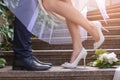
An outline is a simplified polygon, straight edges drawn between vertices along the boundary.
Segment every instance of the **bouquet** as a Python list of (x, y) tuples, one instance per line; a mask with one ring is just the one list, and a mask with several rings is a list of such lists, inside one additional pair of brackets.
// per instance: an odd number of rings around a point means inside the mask
[(119, 60), (114, 52), (109, 52), (103, 49), (98, 49), (95, 51), (95, 55), (93, 57), (97, 58), (96, 59), (95, 61), (88, 63), (89, 66), (103, 68), (109, 68), (114, 66), (115, 65), (120, 65), (120, 61)]

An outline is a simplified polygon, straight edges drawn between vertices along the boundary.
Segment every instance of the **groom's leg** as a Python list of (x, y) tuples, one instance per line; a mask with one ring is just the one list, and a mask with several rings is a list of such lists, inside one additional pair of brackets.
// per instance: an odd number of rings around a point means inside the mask
[(46, 70), (50, 68), (50, 66), (48, 65), (43, 65), (39, 63), (33, 58), (32, 51), (32, 45), (31, 41), (30, 37), (31, 39), (31, 34), (21, 22), (16, 18), (15, 17), (14, 28), (14, 38), (13, 45), (14, 55), (13, 70), (20, 70), (18, 69), (22, 70), (20, 69), (33, 70)]
[(15, 57), (21, 58), (26, 57), (28, 57), (32, 55), (32, 45), (31, 41), (30, 37), (31, 39), (31, 34), (21, 22), (16, 18), (15, 17), (14, 26), (14, 35), (13, 48), (15, 55)]

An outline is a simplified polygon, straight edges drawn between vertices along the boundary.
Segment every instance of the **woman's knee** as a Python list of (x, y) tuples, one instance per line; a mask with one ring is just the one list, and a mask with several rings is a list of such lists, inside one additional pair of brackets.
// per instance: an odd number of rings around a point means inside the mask
[(71, 0), (43, 0), (43, 5), (45, 9), (49, 11), (53, 11), (57, 9), (59, 6), (60, 4), (61, 6), (61, 2), (65, 2), (66, 3), (71, 4)]
[(60, 0), (43, 0), (43, 5), (46, 10), (51, 11), (56, 7), (56, 2)]
[(73, 28), (78, 27), (78, 25), (71, 21), (66, 19), (66, 22), (69, 27), (75, 27)]

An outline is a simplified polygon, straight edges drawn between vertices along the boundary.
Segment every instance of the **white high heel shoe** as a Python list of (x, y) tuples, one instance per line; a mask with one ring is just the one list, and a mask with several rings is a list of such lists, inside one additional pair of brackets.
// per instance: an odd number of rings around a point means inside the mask
[(93, 44), (94, 46), (94, 50), (95, 50), (101, 46), (105, 39), (103, 33), (102, 34), (102, 29), (107, 32), (110, 32), (102, 26), (100, 22), (96, 21), (93, 22), (97, 28), (98, 33), (100, 37), (99, 41), (98, 41)]
[(74, 61), (75, 62), (71, 63), (65, 62), (64, 64), (60, 65), (65, 68), (76, 68), (76, 67), (81, 59), (84, 59), (84, 69), (86, 66), (86, 61), (87, 51), (83, 48), (77, 57)]

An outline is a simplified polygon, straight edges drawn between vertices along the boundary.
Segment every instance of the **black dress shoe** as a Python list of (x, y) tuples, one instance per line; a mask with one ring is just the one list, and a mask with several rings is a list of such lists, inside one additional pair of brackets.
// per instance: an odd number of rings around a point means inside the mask
[(22, 58), (18, 59), (14, 59), (13, 66), (13, 70), (27, 70), (36, 71), (47, 70), (51, 68), (51, 66), (47, 65), (43, 65), (35, 61), (31, 55), (30, 57), (24, 58), (20, 59)]
[(34, 56), (32, 56), (35, 61), (43, 65), (47, 65), (52, 66), (52, 63), (46, 63), (39, 60)]

